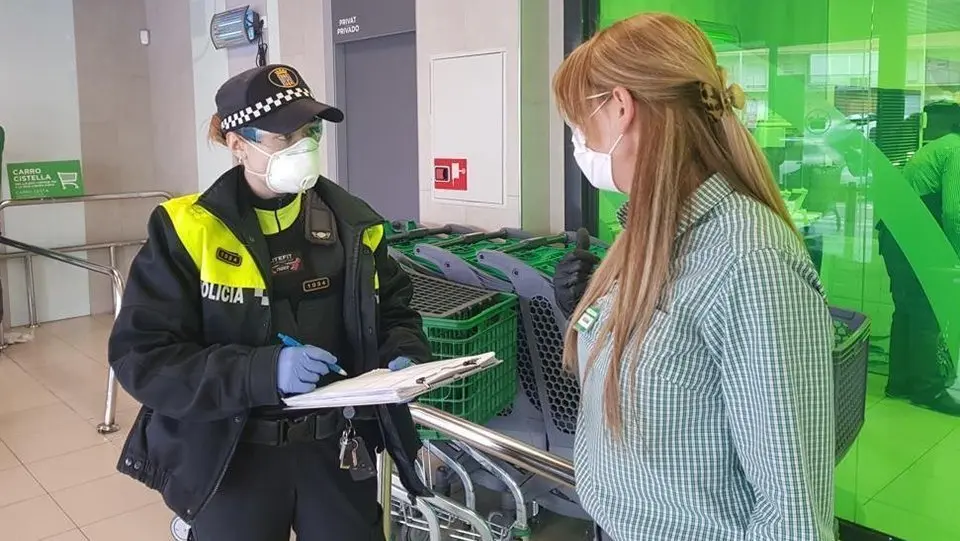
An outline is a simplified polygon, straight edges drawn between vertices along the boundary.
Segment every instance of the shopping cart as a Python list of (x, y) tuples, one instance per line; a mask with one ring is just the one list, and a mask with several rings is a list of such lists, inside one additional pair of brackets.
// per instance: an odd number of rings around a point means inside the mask
[[(499, 291), (514, 291), (512, 280), (497, 266), (487, 264), (482, 253), (492, 251), (510, 254), (547, 276), (552, 276), (556, 265), (564, 256), (575, 248), (576, 233), (562, 233), (555, 235), (534, 237), (522, 231), (511, 229), (501, 229), (493, 232), (479, 232), (442, 242), (430, 244), (418, 244), (415, 253), (420, 259), (430, 261), (446, 278), (459, 283)], [(590, 250), (601, 257), (606, 253), (607, 245), (596, 239), (592, 239)]]
[(57, 175), (62, 189), (72, 188), (80, 191), (79, 180), (79, 173), (75, 172), (58, 172)]
[[(499, 291), (516, 291), (516, 276), (511, 275), (512, 270), (489, 262), (484, 254), (493, 252), (510, 255), (510, 259), (526, 265), (531, 273), (541, 275), (542, 279), (552, 277), (557, 263), (575, 247), (576, 233), (563, 233), (551, 236), (531, 237), (523, 232), (509, 229), (502, 229), (494, 232), (469, 234), (457, 238), (431, 244), (417, 244), (416, 255), (429, 262), (451, 280), (477, 287)], [(528, 323), (521, 297), (521, 316), (518, 328), (519, 341), (517, 366), (520, 389), (512, 408), (501, 412), (501, 416), (488, 426), (539, 448), (546, 449), (547, 436), (544, 430), (544, 419), (542, 411), (541, 386), (537, 381), (534, 365), (540, 364), (535, 347), (536, 341), (528, 334), (534, 331)], [(608, 245), (592, 238), (590, 250), (602, 258)]]
[(461, 443), (451, 442), (447, 444), (468, 454), (492, 475), (502, 480), (514, 502), (514, 506), (521, 510), (508, 519), (501, 511), (493, 511), (484, 518), (479, 514), (475, 490), (470, 476), (458, 461), (430, 442), (425, 442), (423, 455), (427, 460), (426, 474), (421, 462), (417, 470), (424, 482), (434, 490), (432, 460), (436, 459), (454, 475), (462, 488), (462, 502), (439, 494), (429, 498), (417, 498), (413, 504), (394, 475), (391, 505), (391, 517), (396, 522), (397, 541), (437, 541), (449, 539), (468, 541), (505, 541), (509, 539), (529, 540), (531, 534), (528, 515), (524, 503), (524, 496), (519, 487), (503, 469), (483, 454)]
[(437, 276), (444, 275), (435, 264), (417, 257), (415, 251), (416, 245), (425, 243), (429, 244), (448, 241), (476, 231), (475, 229), (460, 225), (450, 224), (439, 227), (426, 227), (411, 221), (409, 222), (395, 222), (388, 224), (386, 228), (388, 232), (386, 238), (389, 255), (401, 264), (422, 274)]
[[(487, 423), (488, 427), (539, 448), (549, 450), (567, 458), (571, 457), (579, 391), (577, 383), (562, 367), (562, 334), (567, 324), (555, 309), (551, 279), (557, 263), (575, 247), (576, 233), (531, 238), (508, 229), (486, 233), (476, 233), (438, 242), (417, 244), (415, 254), (420, 260), (427, 261), (451, 280), (496, 291), (512, 291), (519, 295), (520, 317), (518, 321), (517, 374), (520, 391), (515, 398), (512, 406)], [(522, 486), (528, 502), (536, 502), (560, 514), (578, 518), (587, 518), (572, 490), (514, 468), (503, 465), (512, 482)], [(492, 476), (470, 456), (438, 443), (445, 450), (464, 462), (465, 467), (475, 482), (495, 491), (508, 493), (508, 488), (497, 476)], [(608, 246), (593, 238), (590, 249), (601, 258)], [(504, 513), (516, 512), (508, 498), (504, 502)]]
[(428, 262), (446, 278), (455, 282), (475, 287), (497, 291), (512, 291), (512, 286), (507, 278), (493, 269), (485, 269), (478, 266), (477, 255), (481, 250), (508, 250), (519, 244), (531, 242), (545, 242), (522, 231), (509, 228), (503, 228), (492, 232), (476, 232), (438, 242), (426, 243), (418, 243), (415, 248), (415, 254), (420, 259)]

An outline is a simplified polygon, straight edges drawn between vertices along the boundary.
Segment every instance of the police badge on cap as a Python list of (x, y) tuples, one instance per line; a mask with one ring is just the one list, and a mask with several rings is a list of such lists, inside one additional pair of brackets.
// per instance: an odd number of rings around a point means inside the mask
[(270, 71), (267, 78), (275, 85), (281, 88), (293, 88), (298, 86), (300, 82), (298, 74), (296, 72), (289, 68), (281, 66)]
[(221, 119), (221, 128), (225, 133), (249, 126), (269, 132), (281, 134), (291, 133), (317, 119), (338, 122), (343, 121), (343, 114), (341, 110), (316, 100), (298, 72), (291, 66), (274, 64), (248, 70), (231, 78), (221, 87), (216, 96), (217, 113)]

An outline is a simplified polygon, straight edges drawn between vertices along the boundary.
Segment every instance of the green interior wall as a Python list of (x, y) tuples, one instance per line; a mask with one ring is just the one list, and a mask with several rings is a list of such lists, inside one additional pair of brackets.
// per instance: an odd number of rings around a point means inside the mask
[[(673, 13), (701, 23), (734, 27), (740, 43), (714, 41), (718, 51), (737, 51), (768, 62), (767, 88), (762, 92), (748, 90), (751, 100), (763, 101), (770, 113), (766, 121), (751, 127), (761, 147), (775, 155), (787, 136), (800, 137), (805, 169), (808, 153), (825, 144), (850, 167), (855, 158), (868, 166), (873, 173), (851, 188), (811, 182), (805, 205), (837, 204), (843, 208), (836, 231), (823, 231), (821, 275), (831, 304), (865, 313), (872, 319), (871, 400), (881, 400), (886, 351), (893, 309), (886, 268), (877, 248), (875, 223), (882, 219), (902, 247), (932, 304), (952, 357), (960, 348), (960, 284), (954, 282), (960, 261), (935, 221), (902, 177), (900, 163), (848, 122), (835, 103), (836, 82), (832, 70), (822, 84), (813, 83), (810, 73), (797, 72), (789, 57), (807, 54), (826, 54), (828, 59), (861, 52), (864, 60), (855, 88), (919, 92), (923, 100), (928, 91), (923, 81), (910, 81), (908, 65), (926, 54), (926, 39), (939, 42), (938, 58), (960, 58), (960, 32), (927, 36), (924, 21), (918, 23), (916, 14), (926, 9), (928, 0), (780, 0), (773, 2), (749, 2), (745, 0), (600, 0), (600, 28), (640, 12), (657, 11)], [(837, 468), (837, 516), (913, 541), (960, 539), (960, 519), (949, 533), (942, 524), (929, 525), (943, 517), (938, 503), (928, 501), (926, 494), (949, 494), (950, 506), (960, 502), (960, 494), (952, 495), (960, 476), (932, 476), (896, 493), (898, 477), (922, 458), (923, 451), (907, 450), (916, 440), (934, 443), (946, 437), (947, 420), (885, 406), (867, 412), (868, 423), (857, 446)], [(615, 213), (625, 197), (603, 192), (599, 204), (600, 237), (609, 240), (618, 232)], [(826, 133), (812, 134), (811, 118), (818, 116), (830, 119)], [(957, 430), (956, 459), (948, 465), (953, 472), (960, 457), (960, 425), (948, 425)], [(874, 496), (888, 485), (895, 491), (879, 505)], [(810, 168), (812, 179), (831, 168)], [(897, 442), (898, 437), (908, 432), (911, 441)], [(928, 22), (939, 16), (935, 11), (926, 13)]]

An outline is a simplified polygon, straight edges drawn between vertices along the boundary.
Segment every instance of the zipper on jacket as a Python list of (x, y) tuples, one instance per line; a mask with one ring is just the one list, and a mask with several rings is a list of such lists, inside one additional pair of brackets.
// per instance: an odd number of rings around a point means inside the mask
[[(363, 288), (361, 281), (361, 255), (364, 251), (365, 247), (363, 243), (363, 233), (376, 223), (366, 223), (357, 225), (359, 233), (354, 249), (354, 278), (357, 292), (362, 294)], [(366, 359), (366, 345), (369, 340), (367, 330), (364, 326), (363, 317), (363, 303), (365, 300), (363, 296), (357, 295), (355, 315), (358, 324), (357, 331), (360, 335), (359, 345), (361, 349), (362, 358)], [(369, 256), (374, 257), (372, 249)], [(375, 268), (373, 272), (377, 272)]]
[[(358, 343), (360, 349), (361, 359), (366, 359), (366, 348), (367, 342), (366, 331), (364, 328), (362, 314), (362, 304), (363, 300), (361, 296), (357, 295), (355, 310), (355, 316), (357, 323), (357, 331), (360, 336)], [(358, 292), (362, 290), (361, 277), (361, 262), (360, 257), (363, 251), (363, 230), (362, 228), (355, 244), (354, 259), (354, 281)]]

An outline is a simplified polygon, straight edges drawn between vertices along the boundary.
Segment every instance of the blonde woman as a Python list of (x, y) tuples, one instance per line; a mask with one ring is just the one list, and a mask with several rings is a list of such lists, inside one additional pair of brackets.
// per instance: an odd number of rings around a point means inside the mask
[(585, 175), (596, 187), (629, 195), (627, 226), (595, 273), (574, 312), (565, 347), (568, 366), (580, 374), (583, 394), (576, 438), (575, 459), (579, 495), (587, 511), (612, 538), (622, 541), (723, 540), (833, 540), (834, 416), (831, 353), (833, 341), (831, 320), (818, 277), (790, 219), (763, 156), (732, 110), (744, 106), (743, 90), (728, 83), (706, 36), (691, 23), (667, 14), (642, 14), (612, 25), (576, 49), (560, 66), (553, 83), (560, 110), (574, 130), (575, 156)]

